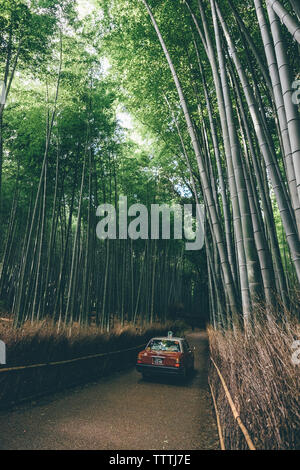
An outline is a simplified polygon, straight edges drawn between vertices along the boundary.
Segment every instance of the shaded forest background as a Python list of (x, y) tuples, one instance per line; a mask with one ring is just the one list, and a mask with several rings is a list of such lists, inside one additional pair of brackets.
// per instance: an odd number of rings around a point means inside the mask
[[(300, 215), (299, 40), (299, 12), (296, 2), (250, 1), (241, 6), (232, 1), (183, 1), (173, 2), (120, 1), (80, 2), (44, 1), (5, 1), (1, 2), (2, 72), (5, 95), (1, 108), (0, 130), (1, 260), (0, 296), (4, 307), (13, 313), (15, 325), (49, 316), (60, 323), (88, 323), (91, 318), (109, 330), (113, 315), (123, 322), (166, 320), (170, 311), (208, 311), (212, 324), (227, 327), (237, 322), (246, 325), (254, 319), (255, 306), (262, 303), (268, 308), (293, 309), (300, 278)], [(97, 206), (104, 202), (117, 204), (119, 195), (127, 195), (129, 204), (204, 202), (206, 209), (206, 248), (197, 254), (184, 252), (183, 243), (158, 240), (98, 241), (95, 232)]]
[[(105, 29), (102, 10), (94, 8), (91, 15), (86, 15), (84, 1), (78, 6), (71, 1), (28, 2), (2, 1), (1, 6), (1, 72), (6, 89), (6, 103), (1, 108), (0, 178), (1, 203), (1, 261), (0, 295), (3, 311), (12, 312), (15, 325), (50, 318), (66, 325), (75, 322), (82, 324), (95, 323), (108, 330), (117, 322), (150, 323), (187, 315), (199, 318), (202, 310), (204, 327), (208, 307), (204, 256), (200, 253), (189, 257), (180, 241), (122, 240), (101, 241), (96, 238), (96, 210), (99, 204), (110, 203), (117, 207), (119, 195), (127, 195), (129, 205), (140, 202), (150, 208), (151, 203), (191, 203), (194, 199), (185, 182), (185, 175), (176, 174), (170, 180), (168, 170), (163, 165), (164, 147), (155, 135), (144, 137), (142, 129), (135, 134), (126, 127), (125, 99), (118, 78), (111, 72), (104, 43)], [(125, 123), (121, 122), (125, 112)], [(171, 148), (168, 153), (171, 160)]]
[[(0, 110), (1, 273), (0, 294), (4, 308), (13, 313), (15, 325), (51, 316), (55, 321), (88, 323), (91, 318), (109, 330), (113, 315), (124, 321), (166, 319), (170, 312), (186, 312), (206, 318), (207, 310), (214, 325), (228, 326), (242, 315), (244, 322), (250, 320), (255, 305), (263, 301), (271, 308), (279, 304), (286, 309), (293, 308), (294, 293), (298, 290), (300, 274), (299, 229), (300, 225), (299, 178), (300, 139), (298, 102), (299, 48), (298, 8), (296, 2), (273, 2), (249, 1), (240, 6), (233, 1), (155, 2), (102, 1), (98, 2), (42, 1), (3, 1), (1, 5), (1, 71), (6, 95)], [(95, 232), (97, 206), (104, 202), (117, 204), (119, 195), (127, 195), (130, 204), (204, 202), (207, 210), (206, 249), (198, 253), (186, 253), (181, 242), (150, 241), (98, 241)]]

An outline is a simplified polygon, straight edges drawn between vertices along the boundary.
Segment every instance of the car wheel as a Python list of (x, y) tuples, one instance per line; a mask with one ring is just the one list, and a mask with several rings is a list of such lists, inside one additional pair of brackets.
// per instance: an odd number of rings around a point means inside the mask
[(182, 376), (182, 380), (185, 381), (186, 381), (188, 376), (188, 372), (186, 367), (184, 367)]
[(189, 377), (193, 377), (194, 373), (194, 369), (195, 371), (194, 366), (193, 364), (192, 364), (188, 371), (188, 373)]

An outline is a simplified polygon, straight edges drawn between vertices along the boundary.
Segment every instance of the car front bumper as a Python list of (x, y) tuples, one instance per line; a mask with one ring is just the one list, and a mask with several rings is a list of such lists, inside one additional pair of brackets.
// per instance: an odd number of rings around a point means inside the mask
[(174, 367), (160, 366), (144, 364), (136, 364), (136, 370), (141, 373), (143, 374), (164, 375), (172, 375), (179, 376), (184, 375), (185, 371), (183, 367)]

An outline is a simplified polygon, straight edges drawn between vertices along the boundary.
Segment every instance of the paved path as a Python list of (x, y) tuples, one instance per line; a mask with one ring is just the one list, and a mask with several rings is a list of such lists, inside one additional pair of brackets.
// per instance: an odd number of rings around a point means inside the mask
[(0, 449), (99, 449), (119, 450), (123, 449), (138, 450), (172, 450), (219, 449), (219, 445), (213, 407), (207, 383), (207, 340), (205, 332), (195, 332), (188, 335), (188, 339), (191, 345), (196, 347), (195, 356), (195, 375), (185, 385), (174, 379), (153, 379), (144, 381), (134, 369), (109, 376), (101, 379), (97, 382), (55, 394), (49, 397), (17, 407), (7, 412), (0, 412)]

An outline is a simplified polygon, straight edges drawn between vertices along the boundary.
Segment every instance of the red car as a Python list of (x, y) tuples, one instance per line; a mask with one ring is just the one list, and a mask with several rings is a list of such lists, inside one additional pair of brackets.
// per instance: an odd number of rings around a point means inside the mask
[(138, 372), (142, 373), (143, 377), (146, 377), (153, 374), (174, 375), (180, 376), (186, 378), (189, 372), (193, 371), (194, 367), (194, 354), (185, 338), (169, 337), (157, 337), (150, 340), (145, 349), (138, 354), (136, 368)]

